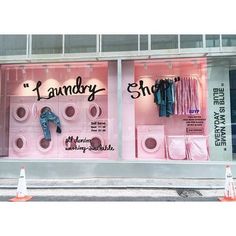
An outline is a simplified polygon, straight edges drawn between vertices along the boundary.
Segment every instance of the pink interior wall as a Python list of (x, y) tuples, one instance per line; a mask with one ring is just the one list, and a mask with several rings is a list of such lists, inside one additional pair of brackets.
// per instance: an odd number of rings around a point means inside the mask
[[(51, 87), (57, 88), (67, 84), (73, 86), (78, 75), (83, 78), (82, 85), (96, 85), (98, 89), (105, 88), (105, 91), (99, 92), (99, 95), (109, 95), (108, 106), (108, 132), (110, 137), (113, 139), (108, 142), (115, 148), (116, 152), (111, 155), (115, 159), (117, 155), (117, 136), (114, 135), (117, 134), (117, 113), (116, 109), (117, 105), (117, 101), (114, 92), (117, 88), (117, 78), (116, 63), (112, 63), (102, 62), (92, 63), (92, 67), (87, 63), (71, 63), (69, 68), (67, 65), (59, 64), (48, 64), (46, 68), (43, 64), (25, 65), (9, 65), (3, 66), (4, 78), (6, 80), (7, 96), (36, 96), (36, 93), (32, 91), (39, 79), (42, 83), (40, 90), (41, 96), (48, 96), (47, 90)], [(24, 88), (23, 84), (29, 83), (29, 88)], [(40, 103), (52, 100), (41, 100)], [(84, 95), (90, 95), (87, 91)], [(37, 105), (36, 98), (35, 101)]]
[(129, 83), (133, 83), (135, 78), (134, 75), (134, 61), (126, 61), (122, 63), (122, 158), (125, 159), (134, 159), (135, 157), (135, 102), (134, 100), (130, 98), (130, 94), (127, 91), (127, 87)]
[(108, 112), (108, 118), (109, 116), (108, 123), (108, 128), (109, 126), (108, 135), (108, 142), (114, 147), (114, 151), (112, 151), (108, 153), (109, 157), (109, 159), (117, 159), (118, 153), (118, 111), (117, 106), (118, 108), (117, 93), (117, 64), (115, 61), (112, 61), (108, 62)]
[[(65, 85), (75, 85), (75, 80), (79, 74), (82, 78), (82, 85), (91, 84), (96, 84), (98, 88), (105, 88), (106, 90), (98, 93), (102, 95), (107, 94), (107, 75), (108, 71), (107, 67), (107, 63), (101, 63), (98, 65), (94, 64), (91, 69), (86, 65), (76, 64), (72, 64), (69, 69), (65, 66), (52, 65), (50, 64), (46, 69), (41, 65), (34, 65), (29, 67), (25, 66), (24, 72), (23, 74), (22, 66), (14, 66), (6, 67), (7, 87), (7, 95), (26, 96), (32, 96), (37, 94), (32, 91), (39, 79), (42, 83), (40, 90), (42, 96), (46, 96), (48, 94), (47, 89), (51, 87), (57, 87)], [(23, 85), (25, 83), (29, 83), (30, 88), (24, 88)]]
[[(154, 85), (156, 80), (159, 76), (174, 75), (178, 76), (197, 75), (199, 76), (199, 81), (200, 87), (199, 91), (201, 99), (201, 114), (202, 118), (207, 118), (206, 114), (207, 110), (207, 88), (206, 65), (206, 59), (188, 59), (186, 60), (176, 60), (141, 61), (143, 62), (137, 61), (135, 64), (135, 81), (137, 82), (141, 79), (143, 80), (145, 85), (150, 86)], [(182, 135), (186, 134), (186, 122), (182, 120), (188, 117), (188, 115), (173, 115), (169, 117), (159, 117), (159, 111), (157, 106), (154, 102), (154, 97), (152, 93), (151, 95), (143, 96), (135, 100), (135, 121), (136, 125), (154, 125), (160, 124), (165, 125), (165, 135)], [(205, 122), (204, 131), (205, 135), (207, 132), (207, 122)]]

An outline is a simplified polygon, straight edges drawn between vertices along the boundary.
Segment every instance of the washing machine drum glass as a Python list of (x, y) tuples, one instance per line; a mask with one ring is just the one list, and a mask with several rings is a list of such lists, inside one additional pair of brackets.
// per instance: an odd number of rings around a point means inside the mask
[(72, 117), (75, 115), (75, 108), (73, 106), (69, 106), (65, 108), (65, 112), (66, 116), (71, 118)]
[(102, 144), (102, 143), (101, 139), (97, 137), (93, 137), (90, 141), (91, 147), (96, 148), (100, 147)]
[(145, 151), (150, 153), (158, 151), (160, 147), (160, 143), (158, 143), (158, 142), (155, 138), (151, 137), (146, 137), (148, 138), (144, 139), (142, 144), (143, 148)]
[(50, 142), (44, 138), (43, 137), (40, 141), (40, 147), (44, 149), (48, 149), (50, 145)]
[(50, 111), (51, 113), (52, 109), (50, 107), (46, 106), (44, 107), (42, 107), (41, 112), (41, 114), (44, 112)]
[(26, 147), (26, 141), (25, 137), (20, 135), (21, 136), (17, 136), (14, 140), (13, 143), (13, 147), (14, 151), (18, 153), (19, 152), (24, 151)]
[(14, 115), (15, 120), (20, 121), (18, 122), (24, 121), (28, 118), (29, 114), (29, 112), (28, 108), (22, 105), (18, 107), (14, 110), (14, 112), (13, 117)]
[(26, 115), (26, 111), (23, 107), (19, 107), (17, 110), (17, 112), (16, 112), (18, 117), (21, 118), (22, 118)]
[(96, 119), (101, 116), (102, 112), (102, 110), (100, 106), (96, 104), (94, 104), (90, 106), (89, 111), (89, 115), (91, 119)]
[(24, 145), (24, 140), (23, 142), (22, 138), (17, 138), (17, 141), (16, 139), (15, 143), (17, 147), (17, 148), (22, 149)]

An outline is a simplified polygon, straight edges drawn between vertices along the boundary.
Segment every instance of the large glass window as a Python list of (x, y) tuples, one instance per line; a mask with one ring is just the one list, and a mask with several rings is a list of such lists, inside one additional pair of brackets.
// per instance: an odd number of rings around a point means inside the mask
[(206, 35), (206, 47), (220, 47), (220, 35)]
[(151, 35), (151, 49), (177, 49), (178, 47), (178, 36), (176, 35)]
[(234, 123), (236, 119), (235, 92), (235, 87), (236, 75), (235, 70), (229, 74), (229, 66), (230, 61), (226, 59), (208, 60), (205, 58), (194, 58), (174, 59), (124, 61), (122, 65), (123, 99), (123, 126), (122, 135), (123, 158), (127, 160), (132, 160), (173, 161), (183, 163), (180, 161), (204, 163), (208, 161), (233, 161), (233, 155), (236, 155), (236, 127)]
[(225, 47), (236, 47), (236, 35), (222, 35), (222, 46)]
[(61, 54), (62, 52), (62, 35), (32, 35), (32, 54)]
[(117, 103), (116, 99), (117, 95), (117, 81), (116, 62), (97, 62), (38, 64), (5, 65), (1, 67), (1, 78), (0, 83), (3, 85), (4, 91), (0, 104), (1, 107), (0, 126), (1, 135), (0, 140), (0, 155), (6, 158), (13, 159), (53, 159), (96, 160), (101, 159), (105, 160), (117, 158)]
[[(124, 61), (122, 65), (123, 97), (123, 135), (122, 139), (123, 143), (123, 158), (129, 160), (184, 161), (208, 161), (210, 158), (208, 150), (208, 140), (209, 136), (208, 125), (208, 94), (207, 87), (208, 83), (206, 70), (207, 62), (205, 58), (190, 58), (186, 59), (170, 59), (150, 60)], [(198, 150), (200, 146), (201, 151)]]
[(92, 52), (96, 52), (96, 35), (65, 35), (65, 53), (81, 53)]
[(102, 35), (102, 50), (103, 52), (122, 51), (137, 51), (138, 49), (138, 35)]
[(27, 36), (25, 35), (0, 35), (0, 56), (15, 55), (26, 55), (27, 40)]
[(202, 48), (203, 46), (203, 39), (202, 35), (180, 35), (180, 47), (183, 48)]

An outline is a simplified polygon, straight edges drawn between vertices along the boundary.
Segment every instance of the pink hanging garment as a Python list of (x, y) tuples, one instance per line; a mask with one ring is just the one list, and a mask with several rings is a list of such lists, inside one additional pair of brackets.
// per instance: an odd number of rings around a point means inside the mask
[(191, 111), (191, 78), (188, 77), (187, 82), (187, 114), (186, 112), (187, 115), (191, 114), (190, 109)]
[(185, 77), (183, 77), (182, 80), (182, 115), (185, 115), (185, 110), (186, 108), (185, 109), (186, 101), (186, 93), (185, 84), (186, 86), (185, 81)]
[(207, 145), (207, 137), (205, 136), (188, 136), (187, 141), (188, 158), (191, 160), (197, 160), (201, 161), (208, 160), (209, 158), (208, 150)]
[(178, 115), (178, 111), (179, 101), (178, 95), (179, 97), (178, 93), (179, 95), (179, 81), (176, 81), (175, 84), (175, 94), (174, 92), (175, 96), (174, 110), (174, 114), (177, 115)]
[(199, 110), (198, 114), (200, 112), (200, 108), (199, 93), (198, 86), (199, 88), (198, 81), (196, 78), (192, 78), (190, 82), (191, 93), (190, 100), (190, 109), (195, 112), (193, 113), (194, 115), (196, 111)]
[(186, 147), (185, 136), (168, 136), (166, 137), (167, 141), (167, 153), (168, 159), (175, 160), (182, 160), (187, 159)]
[(184, 104), (184, 114), (187, 115), (189, 114), (188, 106), (189, 94), (189, 84), (188, 86), (189, 78), (187, 77), (185, 77), (184, 84), (185, 97)]
[(199, 97), (200, 99), (199, 92), (199, 83), (197, 79), (195, 77), (194, 80), (194, 102), (195, 108), (197, 111), (198, 109), (200, 114), (200, 104)]

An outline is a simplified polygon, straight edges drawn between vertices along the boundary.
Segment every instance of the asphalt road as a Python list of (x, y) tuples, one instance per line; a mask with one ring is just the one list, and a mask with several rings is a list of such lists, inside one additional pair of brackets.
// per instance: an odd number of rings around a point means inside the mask
[[(32, 198), (30, 201), (33, 202), (65, 202), (90, 201), (98, 202), (99, 201), (124, 201), (135, 202), (140, 201), (144, 202), (148, 201), (153, 202), (153, 201), (162, 202), (202, 202), (217, 201), (219, 200), (215, 197), (202, 198), (200, 197), (188, 198), (168, 197), (162, 197), (158, 198), (152, 197), (84, 197), (70, 196), (68, 197), (64, 196), (58, 197), (60, 196), (37, 196)], [(1, 196), (0, 199), (1, 203), (9, 200), (9, 196)]]
[[(91, 201), (131, 201), (135, 202), (140, 201), (144, 201), (177, 202), (197, 202), (218, 201), (218, 195), (217, 197), (218, 192), (213, 192), (217, 194), (212, 194), (212, 190), (207, 191), (207, 190), (180, 189), (56, 189), (36, 189), (32, 190), (28, 190), (29, 194), (34, 197), (29, 201), (36, 202), (62, 202)], [(0, 189), (0, 202), (6, 201), (15, 196), (16, 190), (10, 189), (11, 190), (4, 189)]]

